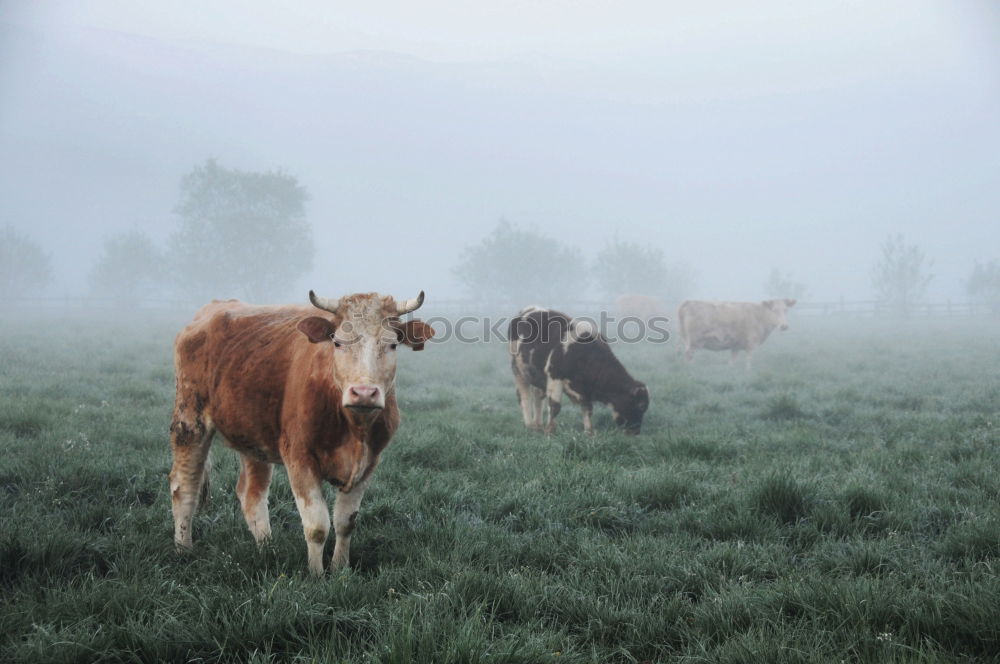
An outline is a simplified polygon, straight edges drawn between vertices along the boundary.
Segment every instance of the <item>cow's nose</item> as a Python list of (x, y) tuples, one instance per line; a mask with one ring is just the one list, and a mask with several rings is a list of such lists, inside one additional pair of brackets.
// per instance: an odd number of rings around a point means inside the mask
[(373, 385), (353, 385), (348, 390), (347, 407), (370, 408), (382, 408), (382, 403), (380, 391), (378, 387)]
[(789, 325), (785, 324), (783, 325), (781, 325), (780, 330), (782, 331), (786, 331), (789, 329)]

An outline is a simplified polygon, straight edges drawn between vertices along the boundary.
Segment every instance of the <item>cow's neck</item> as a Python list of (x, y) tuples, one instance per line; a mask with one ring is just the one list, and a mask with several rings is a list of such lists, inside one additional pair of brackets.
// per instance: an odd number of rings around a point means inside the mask
[(637, 384), (630, 376), (626, 376), (627, 380), (615, 385), (614, 389), (607, 391), (603, 400), (606, 403), (611, 403), (622, 398), (628, 397)]
[(345, 414), (349, 432), (351, 437), (360, 441), (366, 443), (372, 438), (372, 432), (376, 422), (382, 417), (382, 411), (380, 410), (369, 413), (357, 413), (349, 409), (345, 409)]

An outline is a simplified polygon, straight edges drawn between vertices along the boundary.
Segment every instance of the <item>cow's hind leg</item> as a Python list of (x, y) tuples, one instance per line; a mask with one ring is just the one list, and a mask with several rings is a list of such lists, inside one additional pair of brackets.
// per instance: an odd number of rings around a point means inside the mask
[(350, 492), (338, 492), (333, 509), (333, 525), (335, 533), (335, 546), (330, 570), (339, 570), (348, 564), (351, 537), (355, 528), (358, 511), (367, 486), (367, 480), (354, 487)]
[(592, 413), (593, 407), (592, 402), (584, 400), (580, 404), (583, 417), (584, 434), (593, 435)]
[(541, 431), (543, 428), (543, 416), (545, 396), (545, 392), (537, 387), (531, 385), (530, 392), (530, 396), (532, 407), (532, 411), (533, 423), (531, 428)]
[(690, 364), (693, 358), (694, 352), (696, 349), (692, 343), (685, 341), (683, 351), (684, 356), (687, 363)]
[(534, 400), (532, 392), (533, 388), (521, 375), (515, 372), (515, 380), (518, 398), (522, 413), (523, 420), (526, 427), (530, 428), (534, 428), (533, 404)]
[(176, 412), (171, 428), (171, 441), (173, 456), (173, 464), (169, 476), (175, 531), (175, 543), (178, 548), (189, 550), (192, 546), (192, 520), (199, 503), (200, 494), (207, 492), (208, 455), (214, 430), (210, 423), (201, 414), (189, 418), (182, 412)]
[(561, 401), (563, 389), (563, 382), (558, 379), (549, 378), (547, 382), (546, 394), (548, 402), (549, 410), (548, 418), (545, 429), (546, 433), (550, 434), (555, 432), (555, 419), (561, 409)]
[(269, 485), (272, 477), (272, 464), (260, 461), (241, 455), (241, 470), (236, 489), (237, 495), (240, 501), (244, 516), (251, 533), (259, 546), (271, 536), (268, 506)]

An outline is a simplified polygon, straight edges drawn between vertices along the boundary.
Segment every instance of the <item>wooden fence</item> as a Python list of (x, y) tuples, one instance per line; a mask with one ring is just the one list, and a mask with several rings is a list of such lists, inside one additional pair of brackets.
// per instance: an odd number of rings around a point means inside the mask
[[(94, 311), (131, 311), (138, 310), (186, 313), (192, 312), (205, 303), (165, 298), (143, 298), (129, 301), (113, 298), (87, 297), (51, 297), (0, 298), (0, 316), (17, 313), (71, 311), (77, 312)], [(884, 317), (897, 316), (899, 312), (883, 303), (875, 300), (851, 300), (841, 299), (833, 301), (799, 301), (793, 309), (794, 315), (853, 317)], [(519, 306), (464, 299), (428, 299), (424, 308), (425, 316), (437, 315), (449, 317), (476, 316), (509, 316), (518, 310)], [(907, 315), (912, 318), (966, 316), (1000, 316), (998, 308), (985, 303), (945, 300), (913, 304)], [(617, 315), (614, 304), (600, 300), (575, 300), (544, 304), (577, 315), (593, 315), (605, 311), (611, 316)], [(665, 315), (673, 319), (677, 307), (667, 305)]]

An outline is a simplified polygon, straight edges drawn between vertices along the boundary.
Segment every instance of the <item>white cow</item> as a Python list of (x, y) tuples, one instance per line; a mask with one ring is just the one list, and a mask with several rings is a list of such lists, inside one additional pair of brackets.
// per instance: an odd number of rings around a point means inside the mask
[(730, 349), (732, 362), (740, 350), (747, 351), (746, 366), (750, 367), (753, 351), (764, 342), (775, 328), (787, 330), (789, 326), (786, 317), (787, 309), (795, 305), (796, 299), (773, 299), (760, 302), (726, 302), (689, 300), (682, 303), (678, 311), (678, 324), (686, 358), (690, 361), (695, 350), (702, 349), (721, 351)]

